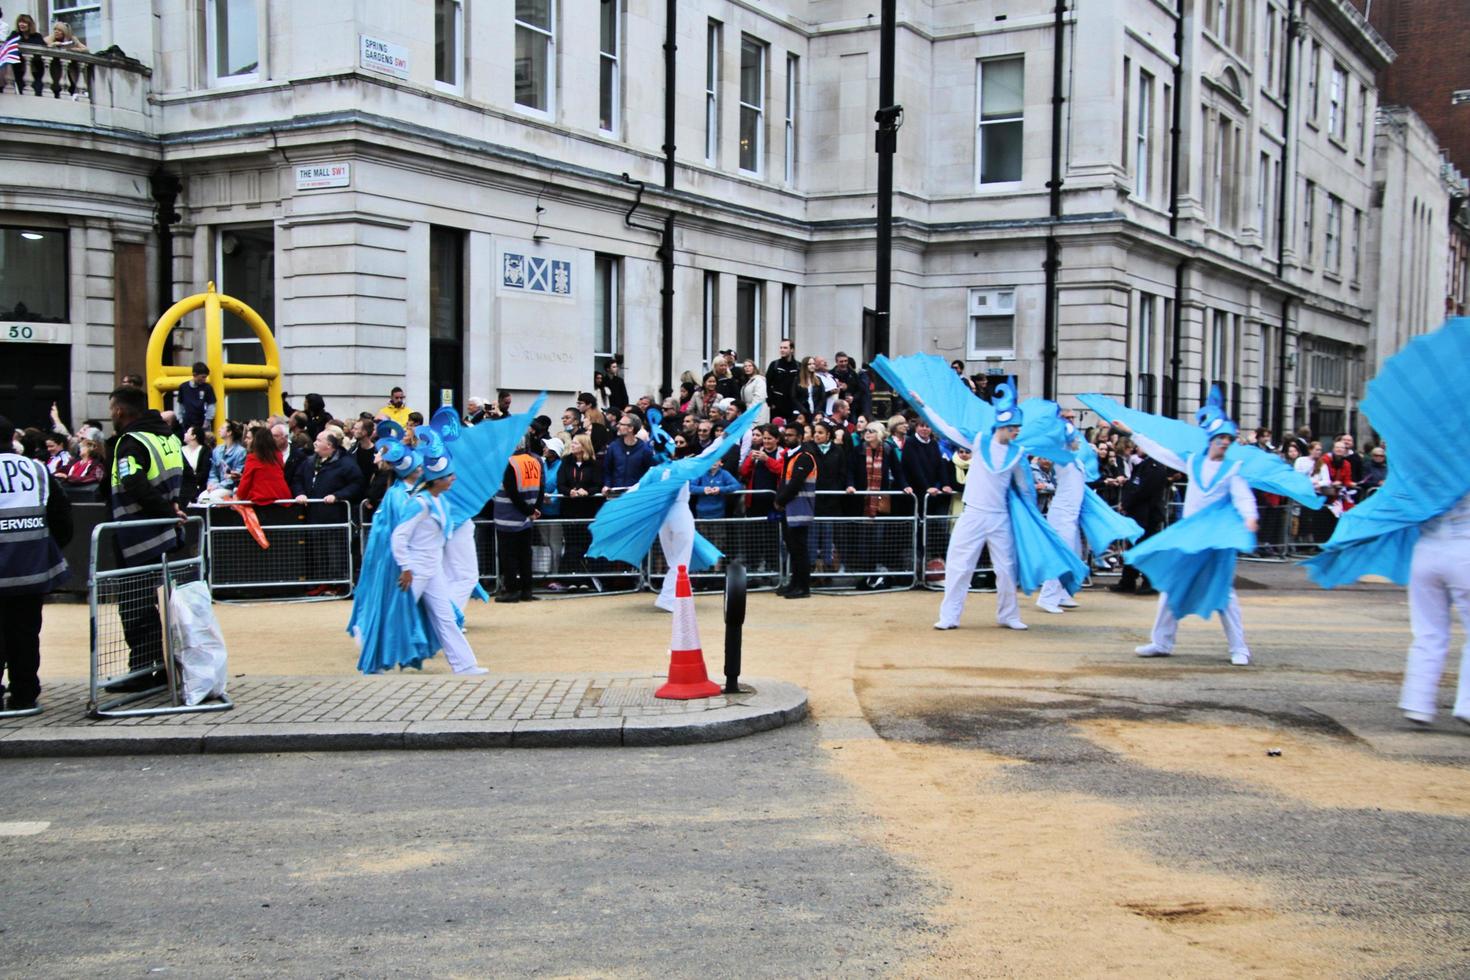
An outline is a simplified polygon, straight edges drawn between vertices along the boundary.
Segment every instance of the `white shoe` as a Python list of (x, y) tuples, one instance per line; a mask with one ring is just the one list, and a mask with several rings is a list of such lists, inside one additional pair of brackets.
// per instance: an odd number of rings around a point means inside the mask
[(1060, 615), (1063, 611), (1060, 605), (1044, 602), (1039, 599), (1036, 603), (1036, 607), (1042, 611), (1051, 614), (1056, 614)]
[(1406, 710), (1403, 714), (1405, 719), (1416, 724), (1425, 726), (1433, 724), (1435, 716), (1431, 711), (1430, 713)]
[(1015, 619), (999, 624), (1004, 627), (1011, 630), (1024, 631), (1029, 629), (1028, 625), (1018, 619)]
[(1251, 653), (1247, 650), (1237, 650), (1230, 653), (1230, 661), (1232, 665), (1241, 666), (1247, 666), (1251, 664)]
[(487, 668), (480, 666), (475, 666), (453, 671), (455, 674), (464, 676), (475, 675), (485, 675), (490, 672)]
[(1135, 654), (1139, 657), (1149, 658), (1154, 657), (1166, 657), (1171, 656), (1172, 651), (1161, 647), (1153, 643), (1149, 643), (1135, 648)]
[(947, 625), (941, 622), (935, 622), (933, 625), (933, 629), (938, 630), (953, 630), (957, 628), (957, 624), (951, 624)]
[(1068, 597), (1060, 600), (1057, 604), (1064, 609), (1078, 608), (1078, 603), (1072, 598)]

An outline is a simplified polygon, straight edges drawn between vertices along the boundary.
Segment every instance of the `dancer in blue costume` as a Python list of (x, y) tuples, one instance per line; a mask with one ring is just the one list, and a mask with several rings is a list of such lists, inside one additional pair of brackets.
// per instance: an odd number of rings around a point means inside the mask
[(1082, 402), (1136, 442), (1150, 457), (1189, 476), (1182, 521), (1126, 553), (1125, 560), (1142, 571), (1162, 591), (1150, 642), (1135, 649), (1139, 657), (1163, 657), (1173, 654), (1179, 618), (1192, 614), (1207, 618), (1220, 611), (1232, 665), (1244, 666), (1252, 663), (1233, 582), (1237, 553), (1255, 551), (1258, 516), (1252, 486), (1292, 497), (1310, 507), (1322, 506), (1309, 480), (1277, 458), (1250, 447), (1235, 445), (1238, 428), (1225, 414), (1223, 396), (1216, 385), (1206, 405), (1196, 415), (1196, 426), (1126, 408), (1099, 394), (1079, 396)]
[[(1457, 612), (1463, 626), (1470, 627), (1470, 470), (1460, 449), (1470, 441), (1470, 423), (1464, 413), (1449, 407), (1461, 404), (1470, 388), (1470, 318), (1452, 318), (1435, 332), (1417, 338), (1384, 362), (1380, 373), (1368, 386), (1361, 407), (1390, 452), (1389, 475), (1377, 492), (1344, 514), (1321, 553), (1304, 564), (1314, 580), (1327, 589), (1373, 573), (1407, 585), (1413, 642), (1408, 652), (1399, 705), (1408, 721), (1429, 725), (1436, 716), (1438, 687), (1449, 648), (1452, 614)], [(1470, 725), (1470, 645), (1468, 641), (1462, 652), (1453, 716)]]
[[(397, 527), (421, 510), (409, 496), (416, 484), (409, 477), (424, 466), (424, 453), (406, 448), (401, 427), (386, 421), (380, 424), (379, 457), (393, 464), (397, 477), (374, 516), (348, 628), (360, 645), (359, 670), (375, 674), (394, 667), (418, 666), (442, 647), (420, 603), (396, 584), (402, 571), (392, 555), (391, 538)], [(416, 436), (436, 459), (448, 458), (451, 445), (457, 478), (440, 500), (449, 534), (443, 566), (444, 580), (461, 621), (464, 606), (471, 594), (486, 598), (478, 583), (478, 559), (475, 553), (472, 522), (499, 486), (509, 455), (546, 399), (543, 393), (527, 412), (461, 430), (453, 408), (440, 408), (429, 426), (420, 427)]]
[[(592, 543), (586, 554), (636, 566), (647, 556), (656, 535), (659, 539), (671, 572), (681, 563), (693, 572), (714, 566), (724, 554), (696, 531), (689, 503), (688, 483), (702, 474), (752, 426), (762, 406), (753, 406), (727, 427), (722, 436), (698, 455), (654, 466), (629, 491), (604, 503), (590, 527)], [(655, 603), (658, 608), (672, 611), (675, 576), (669, 573)]]
[(1055, 402), (1033, 398), (1017, 406), (1013, 381), (998, 386), (994, 406), (975, 397), (943, 359), (927, 354), (917, 354), (891, 360), (880, 354), (871, 364), (896, 391), (905, 392), (933, 428), (954, 444), (971, 450), (972, 460), (963, 495), (964, 509), (952, 530), (945, 563), (945, 594), (934, 629), (957, 629), (981, 549), (988, 546), (997, 584), (997, 624), (1016, 631), (1029, 628), (1020, 618), (1016, 594), (1017, 583), (1028, 596), (1049, 579), (1059, 579), (1068, 593), (1076, 592), (1086, 576), (1086, 566), (1047, 523), (1035, 504), (1035, 493), (1026, 462), (1026, 453), (1069, 462), (1074, 456), (1066, 447), (1066, 430)]

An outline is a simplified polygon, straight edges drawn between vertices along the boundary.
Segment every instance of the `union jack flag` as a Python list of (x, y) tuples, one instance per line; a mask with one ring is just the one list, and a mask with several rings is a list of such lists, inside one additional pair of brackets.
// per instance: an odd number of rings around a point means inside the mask
[(13, 37), (0, 43), (0, 66), (15, 63), (19, 63), (21, 60), (18, 48), (19, 48), (19, 38)]

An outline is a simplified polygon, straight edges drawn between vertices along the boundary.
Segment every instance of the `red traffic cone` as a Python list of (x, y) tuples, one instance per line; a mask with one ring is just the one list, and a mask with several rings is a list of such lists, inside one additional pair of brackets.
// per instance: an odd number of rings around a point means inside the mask
[(721, 688), (709, 680), (698, 633), (695, 610), (687, 567), (681, 564), (677, 569), (675, 604), (673, 615), (668, 682), (655, 692), (656, 698), (686, 700), (713, 696), (721, 693)]

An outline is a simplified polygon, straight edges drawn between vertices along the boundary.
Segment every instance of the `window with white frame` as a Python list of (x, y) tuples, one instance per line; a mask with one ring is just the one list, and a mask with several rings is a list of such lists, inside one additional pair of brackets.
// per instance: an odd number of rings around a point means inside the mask
[(799, 79), (799, 57), (788, 53), (786, 61), (784, 138), (784, 179), (789, 184), (794, 184), (796, 179), (797, 155), (797, 122)]
[(1150, 199), (1151, 157), (1151, 137), (1153, 126), (1153, 108), (1154, 78), (1149, 72), (1139, 70), (1138, 99), (1135, 132), (1135, 195), (1144, 200)]
[(1121, 163), (1125, 173), (1129, 171), (1130, 147), (1132, 128), (1130, 116), (1131, 98), (1132, 61), (1128, 56), (1124, 56), (1123, 63), (1121, 110), (1121, 122), (1120, 131), (1122, 144), (1121, 153)]
[(1229, 319), (1228, 314), (1222, 310), (1213, 310), (1210, 351), (1210, 375), (1207, 381), (1216, 382), (1225, 380), (1227, 334)]
[(745, 278), (737, 278), (736, 293), (736, 335), (734, 347), (740, 356), (758, 358), (763, 345), (763, 326), (764, 282)]
[(620, 7), (618, 0), (600, 0), (599, 83), (599, 126), (602, 131), (617, 134), (619, 127), (621, 89), (620, 78), (620, 42), (621, 38)]
[(715, 272), (705, 272), (703, 279), (702, 359), (703, 369), (708, 370), (711, 365), (718, 333), (719, 301), (719, 274)]
[(1324, 228), (1324, 266), (1327, 271), (1338, 274), (1341, 270), (1341, 248), (1343, 203), (1340, 198), (1330, 194), (1327, 197), (1327, 204)]
[(259, 32), (257, 0), (206, 0), (206, 52), (210, 84), (234, 84), (254, 81), (259, 78)]
[(1153, 366), (1156, 296), (1140, 292), (1138, 309), (1137, 360), (1136, 374), (1138, 378), (1139, 407), (1146, 412), (1154, 412), (1154, 401), (1157, 388), (1154, 378)]
[(969, 296), (967, 343), (967, 356), (971, 359), (982, 359), (990, 357), (1013, 358), (1015, 354), (1015, 292), (1013, 288), (997, 289), (971, 289)]
[(1279, 44), (1278, 30), (1279, 18), (1275, 7), (1267, 4), (1264, 28), (1265, 35), (1264, 46), (1264, 64), (1265, 72), (1264, 87), (1266, 91), (1275, 93), (1277, 83), (1277, 70), (1276, 57)]
[(92, 51), (97, 51), (104, 47), (102, 27), (102, 4), (97, 0), (51, 0), (49, 7), (49, 19), (45, 16), (48, 5), (42, 4), (38, 30), (49, 36), (51, 25), (58, 20), (69, 25), (76, 39)]
[(1367, 145), (1369, 92), (1367, 86), (1360, 84), (1358, 88), (1358, 101), (1357, 114), (1355, 122), (1356, 132), (1356, 155), (1361, 158), (1365, 156)]
[(554, 72), (555, 26), (555, 0), (515, 0), (514, 22), (515, 26), (515, 104), (523, 108), (548, 113), (552, 112)]
[(1302, 199), (1302, 261), (1304, 265), (1311, 265), (1314, 257), (1315, 234), (1314, 219), (1316, 184), (1310, 180), (1304, 180)]
[(705, 112), (705, 158), (708, 163), (717, 164), (719, 155), (721, 57), (722, 24), (712, 19), (707, 24)]
[(1319, 113), (1319, 96), (1321, 65), (1321, 47), (1316, 41), (1312, 41), (1310, 47), (1310, 57), (1308, 63), (1306, 80), (1308, 120), (1315, 123)]
[(1350, 244), (1350, 265), (1351, 281), (1356, 284), (1360, 281), (1361, 264), (1362, 210), (1354, 208)]
[(780, 315), (781, 319), (780, 330), (781, 338), (795, 341), (795, 304), (796, 286), (789, 284), (782, 284)]
[(621, 341), (620, 306), (621, 257), (598, 253), (595, 257), (595, 299), (594, 370), (601, 370), (619, 354)]
[(464, 62), (463, 41), (463, 0), (435, 0), (435, 79), (439, 86), (457, 91), (462, 88), (462, 66)]
[(1271, 157), (1265, 152), (1260, 154), (1257, 193), (1257, 224), (1263, 246), (1269, 244), (1270, 197)]
[(1022, 179), (1022, 152), (1024, 93), (1024, 58), (1017, 56), (979, 61), (977, 68), (978, 96), (977, 146), (977, 184), (1015, 183)]
[(1346, 138), (1346, 118), (1348, 91), (1348, 75), (1346, 69), (1335, 62), (1332, 69), (1329, 89), (1328, 128), (1329, 134), (1334, 138), (1343, 142)]
[(1231, 119), (1220, 113), (1212, 149), (1211, 175), (1213, 180), (1213, 219), (1217, 227), (1226, 230), (1234, 229), (1238, 220), (1238, 196), (1237, 185), (1239, 129)]
[(758, 174), (763, 172), (765, 133), (766, 71), (767, 48), (764, 43), (747, 36), (741, 36), (739, 143), (738, 166), (741, 171)]

